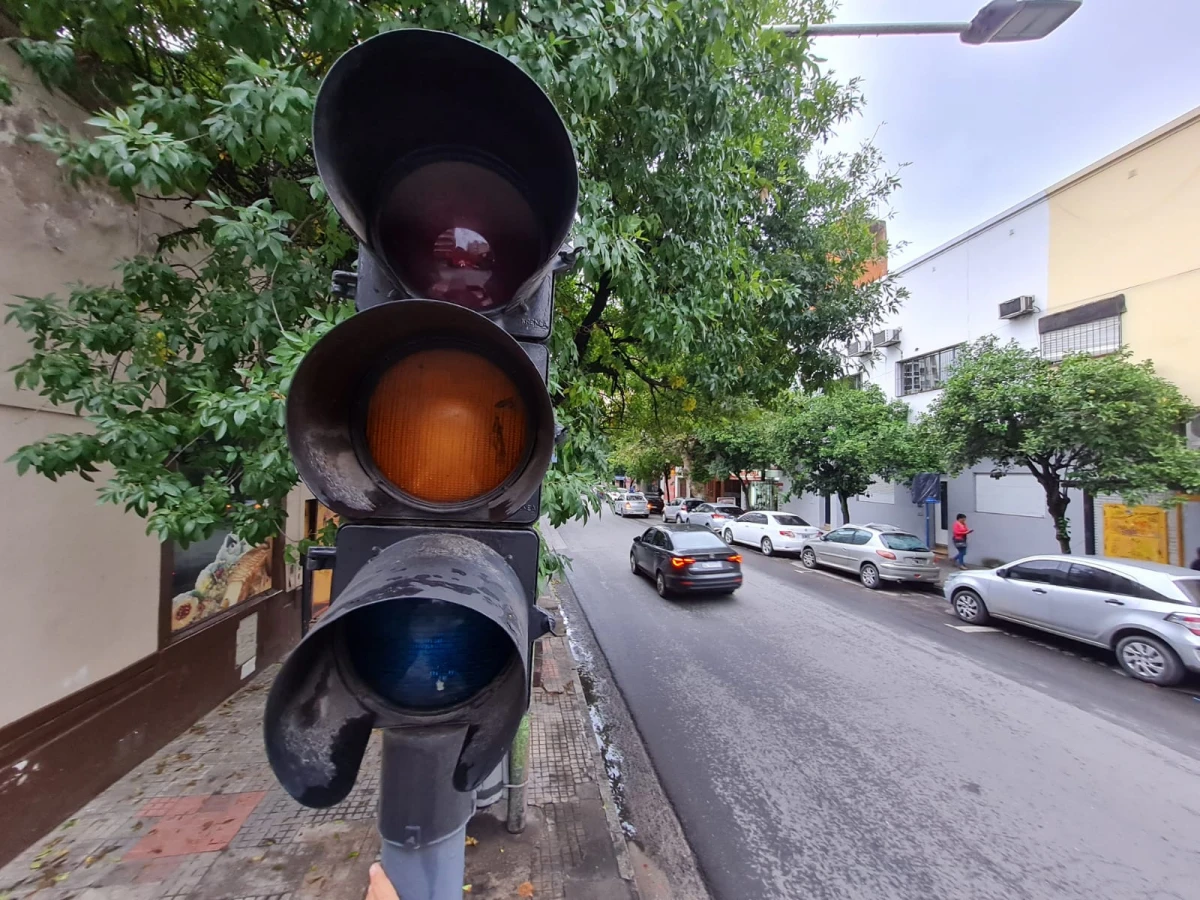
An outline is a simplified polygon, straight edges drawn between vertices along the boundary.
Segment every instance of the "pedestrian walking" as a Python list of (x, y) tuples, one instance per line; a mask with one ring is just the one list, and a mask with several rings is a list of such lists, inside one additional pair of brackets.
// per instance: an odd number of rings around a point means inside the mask
[(1193, 571), (1194, 570), (1200, 571), (1200, 547), (1198, 547), (1195, 559), (1191, 562), (1190, 567)]
[(965, 569), (965, 560), (968, 544), (968, 536), (973, 530), (968, 527), (966, 514), (959, 513), (956, 518), (952, 531), (952, 540), (957, 552), (955, 558), (955, 562), (958, 568)]

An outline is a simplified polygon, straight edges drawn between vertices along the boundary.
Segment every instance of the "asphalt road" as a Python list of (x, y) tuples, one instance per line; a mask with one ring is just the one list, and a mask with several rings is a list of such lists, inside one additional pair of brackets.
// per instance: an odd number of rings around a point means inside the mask
[[(792, 559), (763, 557), (744, 547), (745, 585), (731, 598), (661, 600), (648, 580), (629, 574), (629, 542), (647, 523), (608, 515), (557, 529), (573, 562), (570, 583), (713, 897), (723, 900), (771, 898), (1004, 898), (1197, 898), (1200, 887), (1200, 683), (1168, 691), (1128, 679), (1102, 653), (1017, 628), (963, 632), (938, 594), (892, 589), (870, 593), (846, 576), (805, 571)], [(639, 827), (636, 796), (628, 801), (630, 818)]]

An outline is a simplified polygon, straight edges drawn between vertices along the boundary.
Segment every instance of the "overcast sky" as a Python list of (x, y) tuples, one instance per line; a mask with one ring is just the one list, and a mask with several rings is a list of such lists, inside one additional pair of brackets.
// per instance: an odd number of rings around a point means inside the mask
[[(892, 268), (909, 261), (1200, 104), (1200, 3), (1193, 0), (1084, 0), (1082, 8), (1058, 30), (1040, 42), (968, 47), (953, 36), (829, 37), (815, 40), (816, 51), (840, 77), (862, 76), (867, 105), (861, 117), (842, 128), (830, 147), (847, 150), (873, 135), (891, 165), (906, 163), (888, 227), (890, 240), (908, 245), (891, 253)], [(843, 0), (835, 22), (968, 21), (986, 0)]]

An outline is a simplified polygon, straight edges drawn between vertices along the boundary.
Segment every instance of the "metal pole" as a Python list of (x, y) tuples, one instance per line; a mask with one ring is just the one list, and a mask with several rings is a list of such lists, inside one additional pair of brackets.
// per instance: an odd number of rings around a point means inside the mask
[(511, 747), (508, 768), (508, 801), (507, 830), (514, 834), (522, 833), (526, 826), (526, 784), (528, 768), (527, 764), (530, 738), (530, 718), (527, 712), (523, 717)]
[(453, 776), (469, 728), (465, 725), (383, 729), (379, 815), (378, 824), (382, 840), (381, 861), (387, 875), (403, 900), (461, 900), (464, 874), (466, 826), (474, 811), (474, 792), (461, 792), (454, 789)]
[(968, 29), (971, 23), (967, 22), (933, 22), (921, 23), (835, 24), (816, 25), (796, 24), (765, 25), (765, 29), (793, 35), (820, 36), (866, 36), (889, 35), (960, 34)]

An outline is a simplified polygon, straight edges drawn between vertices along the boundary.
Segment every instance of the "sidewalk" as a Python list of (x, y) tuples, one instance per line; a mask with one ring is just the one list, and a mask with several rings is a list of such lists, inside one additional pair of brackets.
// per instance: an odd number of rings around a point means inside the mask
[[(362, 900), (369, 864), (377, 858), (379, 839), (375, 829), (378, 783), (379, 735), (370, 743), (356, 787), (342, 804), (320, 811), (299, 806), (277, 785), (266, 760), (261, 738), (261, 712), (276, 668), (272, 667), (187, 731), (0, 870), (0, 900), (310, 900)], [(528, 824), (523, 835), (509, 835), (504, 827), (505, 799), (477, 814), (468, 827), (466, 898), (536, 897), (564, 900), (634, 900), (632, 873), (579, 682), (565, 637), (543, 638), (532, 703)], [(557, 600), (551, 595), (541, 605), (557, 612)]]

